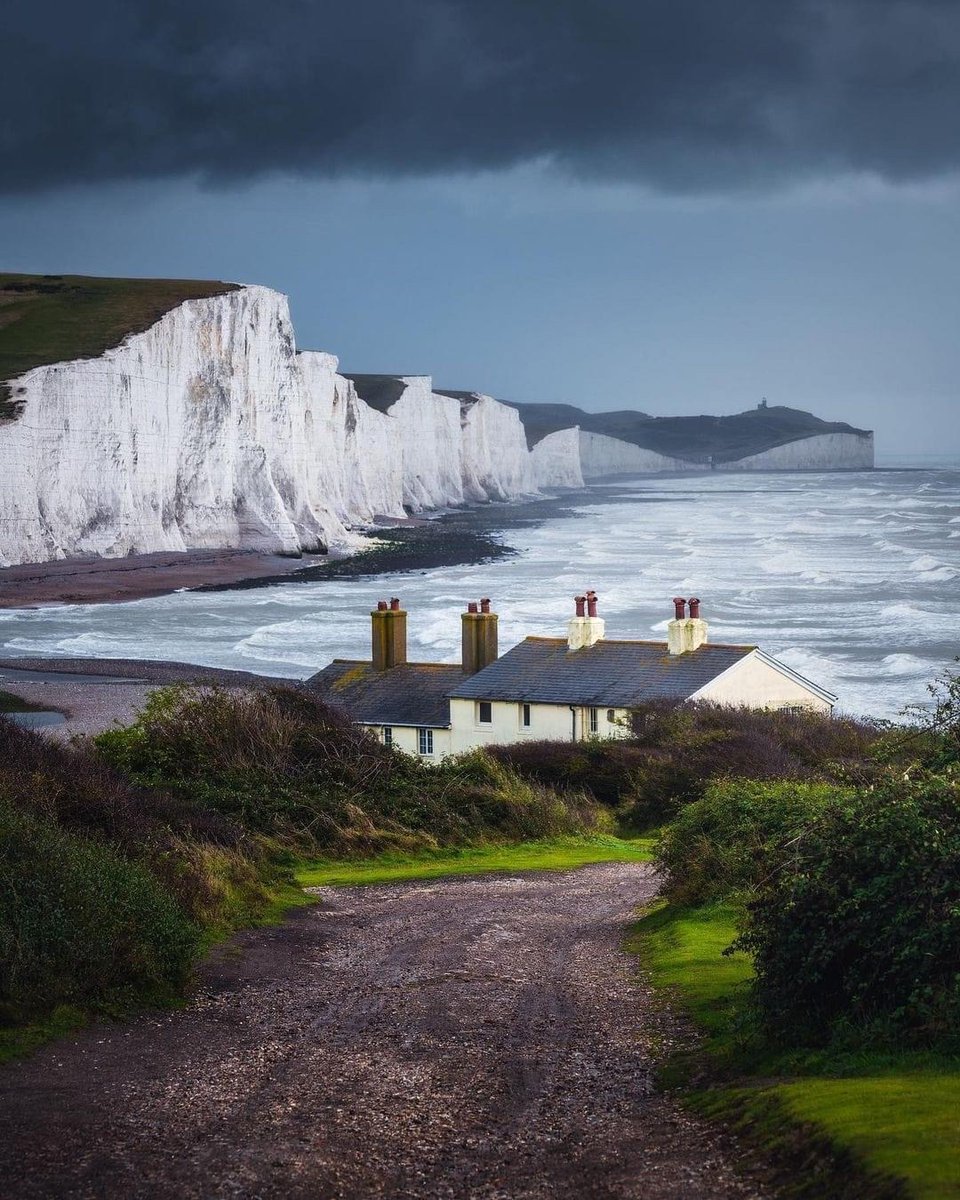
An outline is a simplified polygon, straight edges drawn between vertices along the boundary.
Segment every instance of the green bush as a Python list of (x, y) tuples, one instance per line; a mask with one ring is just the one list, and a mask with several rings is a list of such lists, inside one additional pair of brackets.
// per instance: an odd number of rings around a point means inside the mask
[(787, 1039), (824, 1038), (828, 1032), (847, 1031), (919, 1040), (957, 1039), (960, 1032), (960, 783), (955, 776), (930, 775), (914, 781), (891, 777), (875, 788), (829, 802), (796, 840), (790, 857), (761, 881), (737, 945), (755, 955), (755, 1000), (759, 1014), (770, 1033)]
[(0, 1021), (10, 1021), (53, 1009), (59, 1004), (82, 1004), (116, 998), (154, 1001), (174, 995), (184, 984), (199, 947), (199, 930), (143, 866), (125, 860), (109, 847), (75, 835), (0, 801)]
[(133, 727), (102, 734), (95, 742), (104, 758), (138, 784), (172, 793), (205, 811), (211, 811), (301, 853), (366, 853), (386, 849), (458, 844), (485, 839), (522, 840), (594, 830), (605, 826), (595, 806), (577, 795), (561, 798), (479, 751), (432, 765), (386, 747), (343, 715), (302, 690), (280, 688), (252, 691), (175, 687), (154, 692)]
[(489, 748), (492, 754), (524, 775), (554, 789), (583, 789), (617, 812), (624, 824), (640, 831), (672, 819), (683, 805), (700, 800), (711, 780), (723, 778), (773, 779), (807, 781), (870, 781), (880, 772), (873, 751), (885, 735), (870, 722), (805, 713), (760, 710), (708, 704), (659, 703), (644, 705), (632, 714), (630, 738), (569, 743), (537, 742)]
[(682, 904), (697, 904), (724, 898), (756, 887), (788, 851), (791, 840), (831, 801), (844, 794), (835, 785), (794, 781), (731, 779), (709, 783), (703, 798), (683, 807), (670, 825), (665, 828), (655, 850), (657, 864), (665, 877), (665, 889), (670, 898)]

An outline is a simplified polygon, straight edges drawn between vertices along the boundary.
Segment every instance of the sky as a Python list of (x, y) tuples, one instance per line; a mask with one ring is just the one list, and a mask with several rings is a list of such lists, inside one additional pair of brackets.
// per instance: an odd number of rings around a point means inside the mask
[(637, 408), (654, 414), (739, 412), (764, 398), (876, 430), (879, 455), (960, 454), (960, 8), (955, 0), (359, 0), (347, 5), (317, 0), (92, 1), (8, 0), (0, 16), (6, 99), (0, 123), (0, 268), (34, 272), (217, 278), (267, 284), (289, 294), (300, 346), (336, 352), (345, 370), (432, 374), (438, 386), (479, 390), (513, 400), (570, 402), (591, 410)]

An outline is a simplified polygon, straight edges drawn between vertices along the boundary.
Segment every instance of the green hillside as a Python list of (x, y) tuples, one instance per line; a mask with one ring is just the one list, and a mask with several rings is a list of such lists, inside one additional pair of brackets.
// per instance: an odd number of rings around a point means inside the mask
[(522, 404), (506, 401), (519, 411), (531, 446), (552, 432), (575, 425), (586, 431), (614, 437), (662, 454), (692, 461), (732, 461), (805, 437), (834, 432), (861, 434), (867, 433), (842, 422), (827, 422), (807, 412), (782, 406), (763, 407), (728, 416), (653, 417), (631, 410), (593, 414), (564, 404)]
[(235, 289), (238, 285), (216, 281), (157, 279), (125, 279), (76, 276), (42, 276), (0, 273), (0, 417), (14, 415), (17, 399), (2, 385), (35, 367), (73, 359), (94, 357), (119, 344), (126, 336), (146, 330), (172, 308), (187, 300), (219, 295)]

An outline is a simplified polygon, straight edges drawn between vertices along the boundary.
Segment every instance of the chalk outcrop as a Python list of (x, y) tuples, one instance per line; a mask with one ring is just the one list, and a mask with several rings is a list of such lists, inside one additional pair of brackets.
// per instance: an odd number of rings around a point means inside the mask
[(716, 463), (716, 469), (730, 471), (829, 470), (861, 470), (874, 468), (874, 438), (872, 432), (854, 433), (834, 432), (794, 440), (759, 453), (728, 462)]
[(17, 420), (0, 425), (0, 562), (8, 564), (84, 555), (119, 556), (127, 553), (241, 546), (292, 554), (352, 540), (344, 524), (327, 501), (325, 483), (310, 476), (319, 470), (305, 448), (302, 391), (286, 299), (264, 287), (249, 287), (213, 298), (181, 303), (150, 328), (97, 358), (36, 368), (12, 383), (21, 410)]
[[(435, 391), (429, 375), (343, 375), (333, 354), (297, 351), (286, 297), (255, 285), (186, 300), (100, 357), (38, 366), (8, 384), (10, 402), (0, 412), (0, 566), (82, 556), (109, 556), (200, 548), (246, 548), (292, 555), (362, 545), (363, 530), (382, 517), (539, 495), (541, 490), (576, 489), (605, 476), (707, 468), (703, 453), (687, 461), (639, 443), (659, 436), (662, 450), (678, 450), (670, 420), (632, 412), (588, 414), (567, 405), (509, 405), (481, 393)], [(729, 440), (761, 422), (777, 421), (794, 438), (747, 457), (713, 464), (724, 470), (861, 469), (873, 465), (873, 435), (785, 409), (700, 421), (709, 431), (729, 425)], [(815, 437), (796, 433), (812, 427), (824, 430)]]
[(584, 486), (580, 455), (580, 431), (578, 427), (553, 432), (544, 437), (533, 446), (531, 453), (535, 478), (540, 487), (550, 489), (576, 489)]
[(463, 493), (465, 500), (473, 502), (508, 501), (519, 496), (536, 495), (541, 484), (537, 479), (532, 455), (527, 449), (525, 431), (516, 410), (488, 396), (478, 393), (460, 401), (463, 457), (462, 462)]
[(583, 478), (587, 481), (615, 475), (669, 472), (703, 468), (688, 462), (659, 453), (613, 437), (581, 430), (579, 436), (580, 465)]
[(351, 549), (362, 543), (361, 529), (375, 519), (493, 499), (514, 500), (538, 490), (517, 411), (485, 396), (466, 403), (433, 392), (429, 376), (397, 378), (397, 397), (385, 412), (363, 400), (332, 354), (297, 351), (286, 298), (264, 287), (245, 287), (219, 296), (181, 303), (149, 328), (99, 357), (39, 367), (10, 383), (19, 414), (0, 426), (0, 566), (70, 557), (240, 547), (293, 555), (332, 548)]

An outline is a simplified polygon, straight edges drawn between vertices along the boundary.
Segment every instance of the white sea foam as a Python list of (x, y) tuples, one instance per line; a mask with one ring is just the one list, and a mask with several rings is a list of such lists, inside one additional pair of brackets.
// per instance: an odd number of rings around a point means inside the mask
[[(756, 642), (840, 696), (843, 709), (892, 716), (910, 702), (925, 700), (925, 683), (956, 654), (957, 580), (960, 575), (960, 516), (945, 517), (932, 498), (960, 509), (960, 472), (879, 473), (869, 485), (846, 476), (705, 476), (640, 481), (626, 494), (614, 488), (607, 503), (588, 502), (577, 516), (552, 518), (540, 526), (508, 531), (504, 539), (521, 553), (483, 566), (457, 566), (374, 579), (291, 580), (265, 589), (172, 595), (128, 604), (0, 612), (0, 655), (64, 654), (181, 659), (302, 678), (334, 657), (369, 657), (369, 610), (381, 596), (399, 595), (408, 611), (411, 659), (454, 662), (459, 651), (460, 613), (465, 602), (489, 594), (500, 614), (500, 645), (505, 649), (529, 633), (563, 636), (574, 595), (595, 587), (610, 637), (664, 638), (673, 594), (701, 596), (713, 641)], [(918, 489), (927, 482), (938, 489), (923, 500)]]
[(881, 661), (879, 668), (884, 674), (894, 676), (920, 676), (929, 680), (938, 668), (938, 664), (929, 659), (906, 653), (893, 653), (885, 656)]

